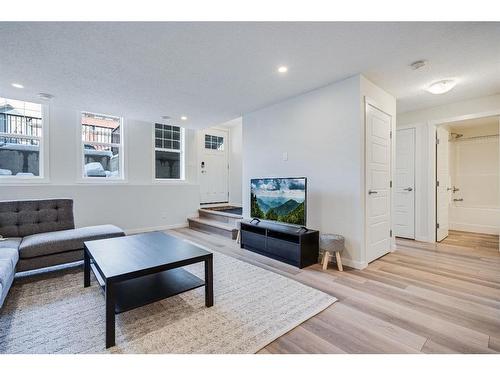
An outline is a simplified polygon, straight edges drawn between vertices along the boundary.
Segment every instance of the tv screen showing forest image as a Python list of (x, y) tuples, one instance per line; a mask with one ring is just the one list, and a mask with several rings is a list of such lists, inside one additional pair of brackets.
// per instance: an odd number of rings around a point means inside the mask
[(276, 221), (305, 226), (306, 222), (306, 178), (265, 178), (261, 179), (251, 179), (251, 216), (254, 218)]

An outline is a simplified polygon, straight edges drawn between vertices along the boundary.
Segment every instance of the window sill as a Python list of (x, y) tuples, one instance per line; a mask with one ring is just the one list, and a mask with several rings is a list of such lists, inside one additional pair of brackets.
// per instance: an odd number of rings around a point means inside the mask
[(51, 181), (47, 178), (39, 177), (18, 177), (14, 176), (10, 177), (9, 177), (4, 176), (0, 177), (0, 186), (9, 186), (32, 185), (43, 185), (51, 183), (49, 182)]
[(158, 184), (177, 185), (187, 185), (190, 183), (185, 179), (153, 179), (152, 183), (154, 184)]
[(76, 181), (76, 184), (81, 184), (100, 185), (119, 185), (128, 184), (128, 181), (125, 179), (109, 179), (101, 178), (97, 177), (97, 178), (93, 179), (95, 178), (80, 179)]

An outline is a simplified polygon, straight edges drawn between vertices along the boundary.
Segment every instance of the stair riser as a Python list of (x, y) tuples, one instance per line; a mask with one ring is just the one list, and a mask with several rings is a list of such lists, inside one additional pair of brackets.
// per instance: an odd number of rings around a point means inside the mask
[(206, 211), (199, 210), (199, 214), (200, 218), (204, 218), (217, 221), (223, 223), (235, 226), (235, 228), (239, 219), (234, 218), (221, 215), (219, 215), (215, 213), (214, 214), (205, 212)]
[(229, 230), (214, 227), (206, 224), (193, 221), (189, 220), (189, 228), (196, 230), (200, 230), (200, 231), (212, 233), (226, 237), (234, 240), (237, 236), (237, 229)]

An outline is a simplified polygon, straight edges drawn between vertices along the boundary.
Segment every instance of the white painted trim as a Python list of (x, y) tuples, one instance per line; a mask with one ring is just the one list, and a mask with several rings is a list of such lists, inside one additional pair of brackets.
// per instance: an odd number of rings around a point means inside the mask
[(430, 207), (427, 217), (429, 225), (429, 242), (436, 242), (436, 198), (435, 194), (436, 188), (436, 156), (435, 139), (437, 126), (447, 123), (452, 122), (477, 119), (487, 117), (500, 116), (500, 109), (495, 110), (464, 115), (434, 120), (427, 121), (428, 129), (428, 145), (430, 158), (428, 168), (429, 173), (428, 186), (427, 184)]
[(155, 124), (169, 125), (160, 122), (152, 123), (152, 130), (151, 132), (152, 142), (151, 146), (152, 150), (152, 183), (155, 184), (183, 184), (187, 183), (186, 178), (186, 145), (185, 128), (181, 126), (177, 125), (170, 125), (179, 127), (181, 131), (180, 138), (181, 147), (180, 150), (172, 150), (164, 149), (165, 151), (178, 152), (180, 155), (181, 168), (180, 173), (180, 178), (178, 179), (156, 178), (156, 164), (155, 153), (156, 149), (155, 134)]
[[(127, 184), (128, 182), (127, 176), (128, 166), (128, 150), (127, 143), (128, 139), (127, 130), (128, 132), (127, 120), (120, 116), (97, 113), (90, 111), (77, 111), (76, 131), (78, 143), (77, 149), (77, 174), (75, 184), (94, 184), (98, 185), (117, 184)], [(111, 117), (119, 118), (121, 130), (120, 135), (120, 142), (119, 146), (120, 152), (119, 156), (120, 170), (120, 176), (108, 178), (102, 177), (84, 177), (84, 167), (83, 162), (84, 143), (82, 139), (81, 126), (82, 113), (87, 113)], [(84, 142), (88, 144), (94, 143), (100, 144), (96, 142)], [(110, 147), (111, 146), (116, 144), (109, 143)]]
[(161, 231), (188, 227), (188, 225), (187, 220), (185, 223), (181, 223), (168, 225), (154, 227), (150, 227), (131, 229), (125, 230), (126, 235), (130, 235), (144, 233), (148, 232)]
[[(31, 137), (17, 136), (17, 138), (28, 138), (39, 139), (40, 144), (39, 149), (39, 176), (1, 176), (0, 181), (1, 186), (31, 185), (46, 184), (50, 183), (50, 149), (49, 145), (50, 141), (50, 108), (48, 104), (46, 104), (29, 101), (29, 102), (41, 105), (42, 125), (42, 137)], [(13, 99), (15, 100), (26, 101), (22, 99)]]
[(367, 267), (368, 265), (368, 263), (359, 261), (355, 261), (350, 259), (340, 257), (344, 266), (347, 266), (356, 269), (361, 270)]
[(499, 228), (494, 226), (483, 225), (479, 225), (466, 223), (450, 222), (449, 225), (450, 230), (464, 231), (467, 232), (482, 233), (487, 234), (498, 235), (499, 233)]

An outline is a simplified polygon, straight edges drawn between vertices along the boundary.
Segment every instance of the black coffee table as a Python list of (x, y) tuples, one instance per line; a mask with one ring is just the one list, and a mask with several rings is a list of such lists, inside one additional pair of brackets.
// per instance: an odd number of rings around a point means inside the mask
[[(148, 233), (116, 238), (84, 242), (84, 287), (90, 286), (90, 273), (91, 269), (105, 292), (106, 312), (106, 349), (115, 345), (115, 314), (130, 310), (195, 288), (205, 286), (205, 304), (208, 308), (213, 305), (213, 254), (193, 244), (161, 232)], [(179, 267), (199, 262), (204, 262), (205, 268), (205, 281)]]

